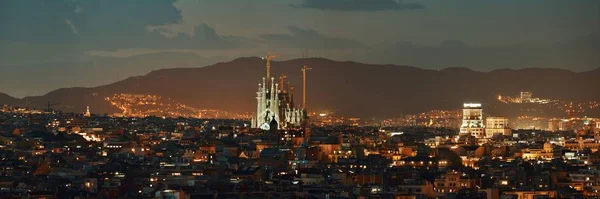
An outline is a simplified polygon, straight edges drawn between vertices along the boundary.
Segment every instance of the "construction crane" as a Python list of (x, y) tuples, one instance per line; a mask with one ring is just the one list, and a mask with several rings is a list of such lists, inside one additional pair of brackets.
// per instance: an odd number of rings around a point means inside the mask
[(282, 93), (286, 93), (287, 91), (284, 86), (285, 82), (285, 79), (287, 79), (287, 76), (284, 74), (282, 74), (281, 76), (280, 74), (279, 81), (280, 79), (279, 84), (279, 88), (281, 89), (279, 89)]
[(269, 52), (264, 56), (260, 58), (265, 59), (266, 59), (266, 68), (267, 72), (266, 76), (267, 82), (270, 78), (270, 60), (275, 58), (279, 57), (279, 55)]
[(301, 70), (303, 73), (303, 101), (302, 108), (305, 109), (306, 109), (306, 73), (307, 71), (313, 69), (308, 67), (309, 66), (304, 65)]
[(52, 107), (60, 104), (58, 103), (51, 103), (49, 100), (46, 105), (46, 112), (52, 112)]

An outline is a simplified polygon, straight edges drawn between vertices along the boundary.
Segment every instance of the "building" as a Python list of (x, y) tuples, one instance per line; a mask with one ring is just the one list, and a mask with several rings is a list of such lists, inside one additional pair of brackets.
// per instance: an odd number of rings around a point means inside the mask
[(486, 120), (485, 127), (485, 131), (486, 137), (490, 138), (494, 136), (495, 135), (501, 135), (510, 136), (511, 134), (511, 130), (509, 127), (509, 122), (508, 118), (504, 117), (487, 117)]
[(593, 152), (600, 150), (600, 142), (594, 139), (584, 139), (581, 137), (577, 138), (579, 139), (574, 140), (570, 140), (565, 142), (563, 147), (570, 150), (575, 151), (580, 151), (585, 149), (589, 149)]
[(427, 197), (431, 198), (435, 197), (435, 193), (433, 189), (433, 184), (426, 180), (420, 179), (403, 179), (401, 183), (397, 186), (398, 188), (398, 192), (402, 194), (415, 196), (419, 196), (419, 198), (423, 198)]
[(84, 117), (91, 117), (90, 107), (88, 105), (86, 108), (86, 112), (84, 113)]
[(477, 138), (482, 138), (485, 136), (484, 131), (483, 113), (482, 109), (482, 105), (478, 103), (464, 103), (463, 108), (462, 124), (460, 130), (460, 135), (471, 135)]
[(559, 123), (558, 124), (558, 129), (561, 131), (566, 131), (573, 130), (571, 123), (569, 119), (561, 119)]
[(553, 145), (548, 141), (546, 142), (545, 142), (542, 149), (537, 148), (539, 149), (531, 148), (523, 149), (522, 159), (527, 160), (545, 160), (549, 161), (553, 159), (554, 158), (554, 154)]
[(285, 128), (301, 125), (305, 116), (305, 111), (301, 108), (297, 108), (294, 103), (294, 87), (287, 82), (287, 88), (285, 83), (286, 76), (282, 74), (279, 78), (279, 83), (275, 83), (275, 77), (269, 77), (270, 63), (269, 59), (267, 57), (267, 78), (263, 77), (262, 82), (258, 84), (258, 89), (256, 98), (257, 100), (257, 105), (256, 116), (252, 118), (252, 128), (260, 128), (264, 130), (269, 130), (269, 125), (273, 119), (278, 122), (278, 129)]
[(530, 92), (520, 92), (520, 98), (521, 102), (525, 103), (526, 102), (531, 102), (532, 100), (532, 93)]
[[(554, 190), (550, 191), (514, 191), (504, 192), (503, 195), (510, 198), (526, 199), (545, 198), (555, 198), (557, 195), (556, 191)], [(510, 196), (516, 196), (514, 197), (508, 197)]]
[(553, 118), (555, 119), (550, 119), (548, 122), (548, 129), (546, 130), (554, 132), (556, 131), (559, 131), (559, 126), (561, 122), (561, 120), (559, 119), (557, 119)]
[(455, 193), (462, 189), (470, 189), (475, 188), (476, 184), (476, 180), (467, 176), (460, 172), (454, 171), (450, 171), (435, 179), (434, 184), (434, 189), (438, 196), (443, 196), (448, 193)]

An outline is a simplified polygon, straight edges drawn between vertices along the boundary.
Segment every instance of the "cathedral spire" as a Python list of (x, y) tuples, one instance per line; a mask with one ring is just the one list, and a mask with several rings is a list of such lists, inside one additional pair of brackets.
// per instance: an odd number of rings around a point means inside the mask
[(285, 89), (285, 81), (287, 78), (288, 77), (284, 74), (281, 74), (279, 78), (279, 87), (280, 85), (279, 90), (283, 93), (287, 93), (287, 91)]
[[(293, 108), (295, 106), (294, 101), (294, 88), (295, 88), (294, 86), (290, 86), (290, 97), (289, 95), (290, 99), (290, 103)], [(289, 83), (288, 85), (290, 85)]]
[(90, 117), (91, 115), (90, 108), (88, 105), (86, 108), (86, 111), (84, 115), (86, 117)]
[[(278, 125), (278, 128), (296, 127), (302, 125), (302, 121), (301, 112), (302, 112), (294, 102), (294, 86), (288, 81), (288, 77), (284, 74), (280, 75), (278, 80), (270, 74), (270, 60), (278, 56), (268, 52), (267, 56), (261, 57), (267, 61), (266, 63), (267, 71), (266, 77), (262, 77), (262, 82), (258, 84), (257, 96), (256, 97), (257, 101), (256, 114), (254, 117), (252, 127), (257, 128), (268, 129), (271, 122), (276, 121)], [(304, 67), (303, 70), (304, 73), (311, 68)]]

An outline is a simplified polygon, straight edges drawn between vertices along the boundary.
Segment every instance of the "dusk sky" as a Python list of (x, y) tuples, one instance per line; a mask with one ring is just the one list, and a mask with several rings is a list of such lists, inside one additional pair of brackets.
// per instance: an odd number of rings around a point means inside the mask
[(593, 70), (600, 66), (600, 0), (463, 0), (451, 1), (429, 0), (396, 1), (392, 0), (194, 0), (167, 1), (129, 0), (2, 0), (0, 7), (0, 91), (16, 97), (44, 94), (57, 88), (79, 86), (90, 87), (109, 83), (132, 76), (141, 75), (160, 68), (199, 67), (244, 56), (259, 56), (269, 51), (281, 54), (280, 60), (300, 58), (307, 52), (309, 56), (369, 63), (407, 65), (430, 69), (453, 67), (466, 67), (480, 71), (508, 68), (516, 69), (529, 67), (560, 68), (578, 72)]

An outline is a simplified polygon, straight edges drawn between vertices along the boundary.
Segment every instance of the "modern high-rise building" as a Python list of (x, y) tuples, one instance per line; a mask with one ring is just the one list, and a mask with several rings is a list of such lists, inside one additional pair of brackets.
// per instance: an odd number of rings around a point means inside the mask
[(477, 138), (484, 138), (485, 136), (484, 130), (483, 113), (482, 105), (479, 103), (463, 103), (463, 111), (462, 124), (460, 130), (460, 135), (471, 135)]
[(546, 130), (554, 132), (555, 131), (559, 131), (559, 125), (561, 121), (560, 119), (550, 119), (548, 122), (548, 129)]
[(509, 121), (507, 117), (487, 117), (486, 120), (485, 127), (485, 131), (486, 137), (490, 138), (494, 136), (495, 135), (501, 135), (510, 136), (511, 134), (511, 130), (509, 127)]

